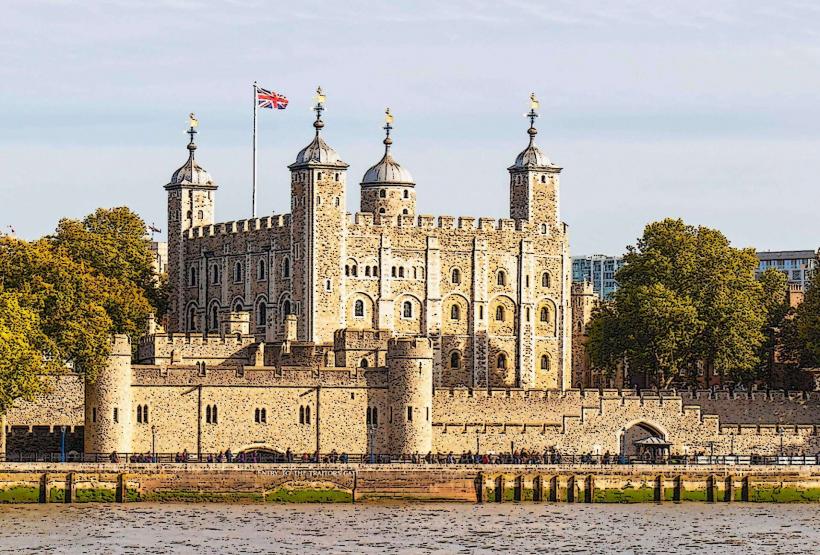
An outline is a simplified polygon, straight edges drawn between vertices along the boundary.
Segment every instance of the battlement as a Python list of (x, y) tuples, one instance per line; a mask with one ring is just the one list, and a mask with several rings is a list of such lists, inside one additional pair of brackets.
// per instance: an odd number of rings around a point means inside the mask
[(198, 238), (257, 231), (269, 229), (286, 228), (290, 227), (291, 217), (290, 213), (281, 215), (274, 215), (265, 217), (217, 223), (210, 225), (194, 227), (188, 230), (188, 238)]
[(527, 220), (516, 220), (504, 218), (499, 219), (484, 217), (465, 217), (420, 215), (416, 216), (400, 215), (391, 217), (383, 216), (376, 217), (371, 213), (358, 212), (350, 216), (349, 220), (350, 224), (366, 227), (385, 227), (458, 230), (491, 232), (496, 231), (527, 231), (528, 224)]
[(134, 365), (132, 369), (133, 385), (140, 386), (165, 386), (188, 387), (194, 386), (227, 387), (235, 386), (258, 387), (335, 387), (380, 388), (386, 387), (386, 369), (341, 368), (327, 367), (307, 368), (303, 366), (230, 366), (184, 365), (165, 366), (161, 365)]
[(393, 359), (432, 359), (433, 355), (432, 344), (430, 339), (426, 337), (400, 337), (391, 339), (388, 341), (388, 360)]

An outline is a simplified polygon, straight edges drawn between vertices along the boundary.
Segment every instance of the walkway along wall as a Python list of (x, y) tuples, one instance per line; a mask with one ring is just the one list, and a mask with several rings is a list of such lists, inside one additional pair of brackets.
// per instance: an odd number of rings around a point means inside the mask
[(349, 502), (391, 499), (436, 500), (475, 502), (509, 502), (514, 501), (607, 503), (682, 501), (732, 502), (820, 502), (820, 469), (813, 467), (662, 466), (658, 465), (621, 466), (569, 465), (340, 465), (244, 465), (58, 464), (0, 464), (0, 502), (11, 503), (182, 501), (203, 502)]

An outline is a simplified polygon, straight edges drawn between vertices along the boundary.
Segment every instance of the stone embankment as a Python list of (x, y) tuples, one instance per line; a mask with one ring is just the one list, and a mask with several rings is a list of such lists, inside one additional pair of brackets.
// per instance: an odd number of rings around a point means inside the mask
[(461, 465), (253, 464), (88, 464), (0, 463), (0, 502), (11, 503), (154, 502), (354, 502), (390, 499), (480, 502), (663, 502), (696, 501), (719, 502), (820, 502), (820, 467), (809, 466), (655, 465)]

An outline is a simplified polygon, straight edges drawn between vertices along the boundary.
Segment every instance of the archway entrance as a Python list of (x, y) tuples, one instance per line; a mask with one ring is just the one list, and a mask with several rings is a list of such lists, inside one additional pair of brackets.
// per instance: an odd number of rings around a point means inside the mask
[(621, 449), (622, 453), (631, 459), (637, 459), (649, 462), (660, 462), (668, 459), (671, 443), (666, 440), (665, 436), (659, 429), (645, 422), (639, 422), (623, 430), (621, 440), (622, 444)]

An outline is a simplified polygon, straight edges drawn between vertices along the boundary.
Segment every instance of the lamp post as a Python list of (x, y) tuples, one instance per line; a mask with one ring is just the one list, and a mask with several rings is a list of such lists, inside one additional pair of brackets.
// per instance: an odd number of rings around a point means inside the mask
[(156, 448), (156, 426), (152, 424), (151, 428), (152, 438), (152, 458), (153, 462), (157, 463)]
[(622, 460), (625, 459), (626, 455), (626, 440), (625, 436), (626, 432), (626, 428), (624, 426), (621, 430), (620, 447), (620, 452)]
[(783, 457), (784, 448), (783, 447), (784, 436), (784, 432), (783, 428), (780, 428), (779, 432), (780, 438), (780, 457)]
[(63, 425), (60, 427), (61, 431), (60, 454), (60, 462), (66, 462), (65, 445), (66, 431), (66, 427), (67, 426)]

